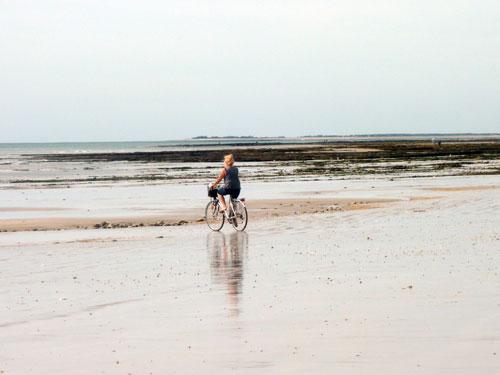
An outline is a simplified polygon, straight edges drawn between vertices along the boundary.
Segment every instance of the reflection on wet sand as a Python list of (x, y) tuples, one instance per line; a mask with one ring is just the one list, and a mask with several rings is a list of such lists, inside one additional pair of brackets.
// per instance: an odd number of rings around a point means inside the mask
[(225, 235), (220, 232), (211, 232), (207, 237), (207, 249), (210, 259), (210, 264), (212, 279), (214, 285), (225, 289), (228, 297), (229, 309), (231, 316), (238, 316), (240, 311), (239, 304), (239, 297), (242, 292), (244, 269), (244, 260), (247, 254), (248, 246), (248, 235), (244, 232), (234, 232), (229, 235)]

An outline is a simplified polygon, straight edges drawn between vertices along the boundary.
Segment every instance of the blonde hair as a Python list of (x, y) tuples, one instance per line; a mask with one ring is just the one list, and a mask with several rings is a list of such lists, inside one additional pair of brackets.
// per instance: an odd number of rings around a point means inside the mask
[(228, 165), (229, 166), (233, 166), (234, 162), (234, 159), (233, 154), (229, 154), (224, 157), (224, 163)]

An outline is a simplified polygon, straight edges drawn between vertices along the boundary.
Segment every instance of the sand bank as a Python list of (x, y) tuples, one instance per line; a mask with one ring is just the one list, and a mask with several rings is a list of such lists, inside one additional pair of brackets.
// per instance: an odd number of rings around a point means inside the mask
[[(0, 219), (0, 231), (6, 232), (17, 231), (37, 231), (79, 229), (106, 229), (153, 226), (177, 226), (204, 223), (204, 214), (203, 209), (194, 210), (188, 209), (187, 210), (169, 211), (162, 215), (135, 215), (116, 217), (47, 217), (12, 219)], [(256, 199), (247, 203), (252, 220), (263, 220), (273, 217), (278, 217), (335, 211), (355, 210), (375, 208), (397, 200), (385, 199), (297, 199), (291, 198), (289, 199)], [(62, 211), (66, 209), (50, 207), (44, 208), (3, 209), (2, 212), (45, 212)]]

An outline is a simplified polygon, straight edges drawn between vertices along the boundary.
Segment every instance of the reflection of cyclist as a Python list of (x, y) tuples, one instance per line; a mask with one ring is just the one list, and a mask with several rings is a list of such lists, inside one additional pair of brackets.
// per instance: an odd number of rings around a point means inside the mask
[(211, 185), (211, 188), (216, 187), (224, 179), (224, 186), (217, 189), (218, 197), (219, 201), (221, 205), (222, 213), (227, 209), (224, 195), (230, 195), (231, 199), (235, 199), (239, 196), (241, 187), (239, 177), (239, 172), (238, 168), (234, 166), (234, 158), (232, 154), (224, 156), (224, 166), (214, 184)]
[(239, 298), (243, 292), (244, 266), (244, 261), (247, 255), (248, 249), (248, 237), (246, 233), (242, 232), (233, 232), (229, 237), (229, 247), (227, 241), (227, 237), (219, 232), (211, 232), (207, 237), (207, 247), (210, 257), (210, 266), (213, 284), (224, 288), (229, 298), (229, 304), (228, 309), (232, 317), (239, 315)]

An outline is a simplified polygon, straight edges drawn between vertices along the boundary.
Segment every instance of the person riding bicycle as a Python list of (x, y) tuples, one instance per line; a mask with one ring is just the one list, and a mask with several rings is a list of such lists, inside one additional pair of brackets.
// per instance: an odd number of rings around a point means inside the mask
[[(220, 201), (222, 213), (227, 209), (227, 208), (224, 196), (226, 195), (230, 195), (231, 199), (236, 199), (239, 195), (241, 190), (241, 186), (239, 178), (239, 172), (238, 168), (234, 164), (234, 158), (232, 154), (224, 156), (224, 166), (214, 184), (211, 185), (211, 188), (217, 188), (217, 192), (219, 203)], [(224, 180), (224, 186), (218, 188), (217, 187), (222, 180)]]

